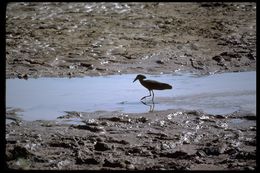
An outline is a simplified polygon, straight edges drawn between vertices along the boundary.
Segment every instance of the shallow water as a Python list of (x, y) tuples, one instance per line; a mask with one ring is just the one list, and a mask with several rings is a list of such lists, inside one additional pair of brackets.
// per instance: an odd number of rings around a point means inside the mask
[(116, 75), (97, 77), (71, 78), (43, 78), (23, 80), (19, 79), (6, 79), (6, 107), (20, 108), (24, 110), (21, 114), (23, 119), (28, 120), (50, 120), (55, 119), (59, 116), (64, 115), (66, 111), (91, 112), (100, 110), (109, 111), (120, 111), (130, 113), (147, 112), (153, 110), (178, 109), (202, 110), (208, 113), (215, 114), (225, 114), (240, 110), (248, 111), (256, 113), (256, 72), (239, 72), (237, 73), (227, 73), (204, 76), (197, 76), (192, 74), (146, 75), (149, 79), (161, 81), (173, 85), (173, 90), (154, 91), (155, 97), (153, 105), (149, 97), (146, 101), (146, 105), (140, 102), (140, 98), (150, 93), (137, 81), (133, 83), (136, 74)]

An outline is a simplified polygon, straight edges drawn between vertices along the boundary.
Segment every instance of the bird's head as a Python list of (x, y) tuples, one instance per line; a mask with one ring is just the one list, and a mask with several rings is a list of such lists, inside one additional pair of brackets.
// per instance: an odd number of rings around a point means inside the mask
[(138, 74), (140, 75), (137, 75), (133, 82), (135, 82), (137, 80), (142, 80), (146, 78), (144, 75)]

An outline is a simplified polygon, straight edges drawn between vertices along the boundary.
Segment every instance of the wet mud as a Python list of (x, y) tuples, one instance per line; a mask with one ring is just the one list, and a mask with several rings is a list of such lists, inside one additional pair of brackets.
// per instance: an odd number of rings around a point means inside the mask
[[(157, 111), (139, 114), (128, 114), (116, 112), (95, 112), (101, 117), (89, 119), (86, 112), (67, 112), (67, 114), (58, 118), (64, 121), (44, 121), (42, 120), (30, 122), (22, 121), (7, 124), (6, 135), (6, 157), (8, 167), (14, 169), (59, 169), (116, 170), (227, 170), (254, 170), (256, 167), (256, 118), (255, 114), (244, 112), (235, 112), (231, 114), (223, 115), (212, 115), (199, 111), (170, 110), (166, 111)], [(66, 119), (79, 118), (81, 123), (73, 124), (66, 124)]]
[[(6, 78), (17, 78), (24, 79), (38, 77), (67, 77), (138, 73), (154, 74), (173, 73), (177, 71), (186, 71), (204, 74), (225, 72), (252, 71), (256, 69), (256, 3), (8, 3), (6, 11)], [(98, 170), (169, 170), (256, 170), (256, 114), (247, 112), (235, 112), (223, 115), (210, 115), (204, 112), (197, 111), (177, 110), (156, 111), (144, 113), (95, 112), (91, 113), (73, 111), (61, 116), (54, 121), (37, 120), (33, 121), (23, 121), (19, 114), (24, 110), (10, 108), (6, 110), (6, 166), (11, 169), (56, 169), (67, 170), (71, 169)], [(73, 124), (67, 122), (71, 119), (76, 119), (77, 123)], [(96, 118), (89, 118), (91, 114), (96, 114)]]
[(171, 73), (182, 70), (205, 74), (218, 72), (255, 70), (256, 64), (256, 3), (130, 3), (9, 3), (7, 7), (6, 20), (6, 78), (23, 78), (48, 76), (65, 77), (134, 73), (145, 73), (154, 74)]

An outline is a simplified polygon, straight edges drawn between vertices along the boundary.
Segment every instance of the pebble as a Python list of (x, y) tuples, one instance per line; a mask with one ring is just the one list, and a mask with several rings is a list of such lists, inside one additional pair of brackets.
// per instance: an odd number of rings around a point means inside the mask
[(94, 147), (96, 149), (94, 150), (101, 151), (111, 150), (111, 149), (108, 144), (107, 144), (103, 142), (97, 142)]
[(163, 64), (165, 63), (161, 60), (157, 60), (156, 63), (159, 64)]
[(129, 170), (135, 170), (135, 166), (132, 164), (127, 164), (126, 168)]
[(114, 160), (110, 159), (108, 161), (107, 157), (104, 161), (104, 162), (103, 166), (106, 167), (118, 167), (122, 168), (127, 167), (124, 165), (126, 164), (118, 160)]

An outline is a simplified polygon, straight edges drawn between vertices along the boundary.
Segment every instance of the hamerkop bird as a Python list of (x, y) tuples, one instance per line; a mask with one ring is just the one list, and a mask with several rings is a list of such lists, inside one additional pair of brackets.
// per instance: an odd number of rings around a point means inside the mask
[(157, 90), (172, 89), (172, 86), (168, 84), (159, 82), (158, 81), (150, 80), (143, 80), (147, 78), (143, 75), (139, 74), (140, 75), (137, 75), (133, 82), (137, 81), (135, 80), (139, 80), (139, 81), (143, 86), (149, 90), (150, 95), (142, 97), (141, 100), (142, 100), (147, 97), (150, 97), (151, 95), (151, 90), (153, 94), (152, 99), (153, 102), (154, 96), (153, 90)]

